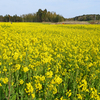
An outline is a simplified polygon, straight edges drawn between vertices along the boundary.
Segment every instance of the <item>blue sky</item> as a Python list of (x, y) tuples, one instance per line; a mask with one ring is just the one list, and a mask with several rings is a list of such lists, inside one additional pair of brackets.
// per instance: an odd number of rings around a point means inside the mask
[(0, 15), (4, 15), (3, 16), (7, 14), (9, 14), (13, 16), (13, 15), (17, 14), (19, 16), (23, 14), (34, 13), (35, 13), (39, 10), (37, 9), (43, 9), (41, 10), (48, 9), (46, 10), (51, 12), (53, 11), (60, 15), (64, 16), (66, 18), (70, 18), (81, 15), (86, 14), (100, 14), (100, 0), (0, 0)]

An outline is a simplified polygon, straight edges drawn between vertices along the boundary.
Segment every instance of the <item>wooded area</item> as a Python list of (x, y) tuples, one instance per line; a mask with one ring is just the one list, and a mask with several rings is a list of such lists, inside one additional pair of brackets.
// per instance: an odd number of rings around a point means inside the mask
[(15, 15), (13, 16), (9, 15), (9, 14), (4, 16), (0, 15), (0, 22), (60, 22), (65, 20), (65, 18), (63, 16), (59, 15), (54, 12), (47, 11), (47, 9), (43, 10), (39, 9), (38, 12), (31, 14), (33, 13), (28, 14), (24, 14), (20, 16)]
[(100, 20), (100, 15), (98, 14), (90, 14), (88, 15), (76, 16), (77, 17), (66, 19), (68, 20), (81, 21), (89, 21), (93, 20), (97, 21), (95, 20)]

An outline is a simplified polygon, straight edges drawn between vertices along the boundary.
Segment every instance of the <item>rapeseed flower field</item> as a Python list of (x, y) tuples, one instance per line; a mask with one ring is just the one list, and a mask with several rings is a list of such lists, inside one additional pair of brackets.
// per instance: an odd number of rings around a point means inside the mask
[(100, 100), (100, 25), (53, 25), (38, 23), (0, 23), (0, 100), (56, 100)]

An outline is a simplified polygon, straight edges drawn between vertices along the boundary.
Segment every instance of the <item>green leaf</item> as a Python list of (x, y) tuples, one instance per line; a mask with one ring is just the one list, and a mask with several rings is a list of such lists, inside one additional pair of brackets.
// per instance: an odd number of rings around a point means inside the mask
[(16, 94), (12, 96), (11, 100), (16, 100)]
[(22, 94), (21, 90), (19, 88), (19, 93)]
[(6, 87), (6, 96), (8, 96), (8, 89)]

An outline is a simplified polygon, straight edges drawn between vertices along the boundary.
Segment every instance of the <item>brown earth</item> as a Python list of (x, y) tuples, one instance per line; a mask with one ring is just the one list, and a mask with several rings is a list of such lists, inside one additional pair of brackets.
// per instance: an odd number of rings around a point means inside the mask
[(84, 21), (66, 21), (62, 22), (57, 22), (57, 24), (90, 24), (88, 22)]
[(89, 22), (85, 21), (65, 21), (61, 22), (54, 22), (56, 23), (52, 22), (43, 22), (41, 23), (48, 24), (100, 24), (100, 21), (93, 21)]
[(41, 23), (48, 24), (90, 24), (88, 22), (82, 21), (66, 21), (62, 22), (54, 22), (56, 23), (52, 22), (43, 22)]

